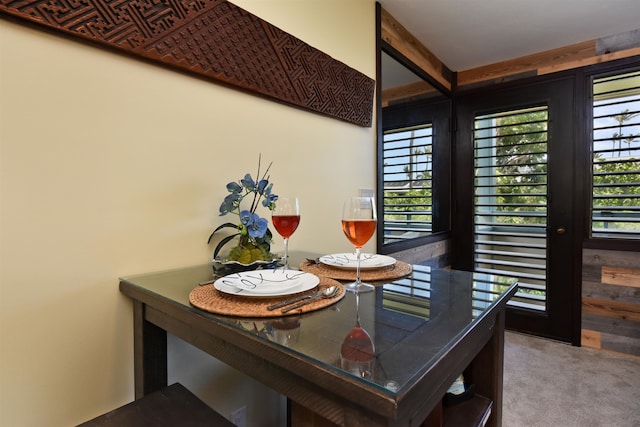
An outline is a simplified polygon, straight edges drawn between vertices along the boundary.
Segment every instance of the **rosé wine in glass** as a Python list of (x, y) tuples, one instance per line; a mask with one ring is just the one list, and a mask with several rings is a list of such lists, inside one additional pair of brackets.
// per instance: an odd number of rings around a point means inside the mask
[(345, 202), (343, 210), (342, 225), (343, 232), (347, 238), (355, 248), (356, 256), (356, 281), (345, 286), (346, 290), (352, 292), (365, 292), (374, 290), (374, 287), (370, 284), (363, 283), (360, 278), (360, 269), (361, 249), (370, 239), (376, 230), (377, 218), (375, 203), (373, 197), (352, 197)]
[(343, 231), (348, 240), (355, 246), (353, 247), (362, 248), (366, 244), (375, 232), (377, 222), (374, 220), (342, 220), (342, 225)]
[(298, 226), (300, 221), (300, 214), (298, 198), (296, 197), (278, 197), (272, 212), (272, 221), (275, 229), (284, 238), (284, 258), (283, 267), (285, 270), (289, 269), (288, 256), (288, 243), (290, 236), (294, 233)]
[(298, 226), (300, 221), (300, 215), (277, 215), (273, 214), (272, 217), (273, 224), (277, 232), (284, 238), (288, 238), (294, 233)]

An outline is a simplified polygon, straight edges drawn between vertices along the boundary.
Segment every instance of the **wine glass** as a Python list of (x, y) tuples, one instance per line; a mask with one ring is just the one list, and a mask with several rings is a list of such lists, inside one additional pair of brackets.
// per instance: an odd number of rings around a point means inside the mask
[(300, 215), (298, 197), (278, 197), (272, 212), (272, 221), (276, 231), (284, 238), (284, 268), (285, 270), (289, 269), (288, 258), (288, 241), (290, 236), (294, 233), (298, 226), (300, 221)]
[(350, 242), (354, 245), (356, 254), (356, 281), (345, 286), (346, 290), (352, 292), (366, 292), (374, 290), (374, 285), (363, 283), (360, 278), (360, 270), (361, 248), (367, 243), (374, 233), (376, 229), (377, 219), (374, 199), (371, 197), (352, 197), (347, 200), (344, 205), (342, 221), (342, 228), (345, 235)]

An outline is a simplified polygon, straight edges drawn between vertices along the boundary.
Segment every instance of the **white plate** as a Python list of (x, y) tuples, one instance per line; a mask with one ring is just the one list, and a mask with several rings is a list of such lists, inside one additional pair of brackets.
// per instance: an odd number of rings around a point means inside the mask
[[(319, 261), (324, 264), (332, 267), (346, 269), (357, 269), (357, 261), (355, 253), (340, 253), (338, 254), (331, 254), (320, 257)], [(389, 256), (376, 254), (367, 254), (363, 253), (361, 256), (360, 266), (361, 270), (381, 268), (394, 265), (396, 262), (395, 258)]]
[(306, 291), (312, 289), (318, 285), (320, 280), (318, 277), (312, 274), (296, 270), (288, 270), (278, 269), (268, 270), (245, 271), (228, 275), (218, 279), (214, 283), (214, 287), (218, 290), (225, 293), (237, 295), (257, 297), (266, 297), (279, 296)]

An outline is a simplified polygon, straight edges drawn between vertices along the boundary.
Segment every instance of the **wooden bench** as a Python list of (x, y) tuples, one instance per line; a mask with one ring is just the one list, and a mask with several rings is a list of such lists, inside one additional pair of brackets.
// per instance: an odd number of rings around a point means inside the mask
[(207, 405), (178, 382), (167, 387), (147, 395), (142, 398), (79, 425), (83, 427), (206, 427), (235, 427), (232, 423)]

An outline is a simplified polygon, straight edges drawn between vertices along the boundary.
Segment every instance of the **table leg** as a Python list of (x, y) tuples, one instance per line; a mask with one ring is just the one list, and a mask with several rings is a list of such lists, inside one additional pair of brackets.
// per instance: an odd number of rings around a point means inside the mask
[(492, 337), (478, 354), (465, 373), (465, 379), (469, 379), (471, 383), (475, 384), (475, 389), (476, 393), (484, 396), (493, 401), (492, 411), (486, 426), (499, 427), (502, 425), (502, 407), (504, 350), (505, 311), (501, 310), (496, 317)]
[(151, 323), (145, 320), (145, 305), (139, 301), (134, 301), (134, 365), (135, 399), (141, 398), (145, 395), (167, 386), (168, 377), (167, 372), (167, 335), (166, 331)]

